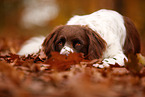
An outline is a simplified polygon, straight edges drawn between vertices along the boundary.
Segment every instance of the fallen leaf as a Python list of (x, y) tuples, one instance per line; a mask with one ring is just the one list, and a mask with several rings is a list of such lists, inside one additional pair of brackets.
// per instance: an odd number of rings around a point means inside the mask
[(133, 74), (136, 75), (141, 76), (141, 71), (143, 68), (143, 66), (140, 62), (139, 64), (139, 60), (137, 56), (138, 55), (130, 54), (128, 57), (128, 62), (125, 63), (125, 67)]
[(138, 60), (139, 58), (139, 63), (143, 64), (145, 67), (145, 56), (144, 56), (140, 53), (138, 54), (137, 55)]

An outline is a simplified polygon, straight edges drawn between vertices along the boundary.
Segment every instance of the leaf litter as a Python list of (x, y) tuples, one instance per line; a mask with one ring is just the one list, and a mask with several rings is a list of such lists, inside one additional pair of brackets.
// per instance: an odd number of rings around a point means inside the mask
[[(39, 54), (35, 55), (21, 56), (16, 55), (14, 52), (19, 44), (6, 45), (5, 43), (1, 44), (0, 59), (0, 97), (145, 97), (145, 71), (144, 62), (145, 58), (140, 54), (136, 55), (129, 54), (129, 61), (126, 63), (125, 67), (121, 67), (117, 66), (108, 68), (99, 69), (92, 66), (95, 63), (100, 63), (101, 59), (90, 60), (86, 60), (81, 53), (72, 53), (67, 56), (61, 55), (57, 52), (52, 52), (50, 59), (41, 59), (41, 56)], [(1, 41), (1, 42), (5, 42), (5, 41)], [(14, 50), (10, 49), (13, 48)]]

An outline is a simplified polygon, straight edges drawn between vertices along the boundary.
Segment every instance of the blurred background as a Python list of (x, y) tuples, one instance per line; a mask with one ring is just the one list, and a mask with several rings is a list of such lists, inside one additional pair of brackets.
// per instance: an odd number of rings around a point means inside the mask
[[(132, 19), (132, 20), (135, 24), (137, 28), (140, 33), (142, 41), (142, 44), (144, 44), (145, 38), (144, 40), (145, 34), (145, 0), (0, 0), (0, 38), (7, 37), (9, 37), (13, 39), (17, 37), (21, 37), (20, 39), (24, 40), (25, 37), (28, 37), (42, 35), (47, 35), (55, 26), (65, 24), (72, 16), (77, 14), (80, 15), (89, 14), (100, 9), (111, 9), (116, 11), (120, 13), (125, 16), (127, 16)], [(144, 45), (142, 48), (144, 49)]]

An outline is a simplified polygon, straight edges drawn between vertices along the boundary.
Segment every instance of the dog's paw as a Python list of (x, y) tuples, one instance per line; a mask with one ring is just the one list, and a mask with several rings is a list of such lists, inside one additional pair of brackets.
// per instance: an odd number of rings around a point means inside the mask
[(97, 63), (92, 65), (95, 67), (100, 68), (107, 68), (111, 66), (107, 63), (103, 63), (99, 64)]
[(109, 67), (117, 64), (119, 66), (124, 66), (124, 62), (121, 61), (121, 63), (119, 59), (118, 61), (116, 58), (107, 58), (109, 59), (105, 59), (101, 62), (103, 63), (99, 63), (93, 64), (94, 67), (103, 68), (108, 68)]

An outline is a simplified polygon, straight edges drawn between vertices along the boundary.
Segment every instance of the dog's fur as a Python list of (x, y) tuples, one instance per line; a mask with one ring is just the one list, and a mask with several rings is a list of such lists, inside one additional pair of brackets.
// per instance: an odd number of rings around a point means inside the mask
[[(107, 67), (111, 64), (119, 64), (120, 66), (124, 66), (124, 59), (128, 60), (127, 57), (129, 53), (134, 53), (132, 54), (140, 53), (140, 39), (139, 34), (136, 29), (132, 21), (128, 18), (123, 16), (116, 12), (111, 10), (107, 10), (103, 9), (95, 12), (91, 14), (82, 16), (75, 16), (70, 19), (67, 23), (66, 25), (59, 26), (54, 29), (45, 39), (42, 45), (42, 48), (44, 52), (47, 56), (48, 57), (50, 56), (50, 52), (54, 51), (58, 51), (62, 54), (68, 54), (70, 50), (70, 52), (79, 52), (84, 53), (85, 58), (92, 60), (93, 59), (97, 59), (102, 58), (104, 63), (100, 65), (96, 64), (93, 66), (100, 67), (98, 66)], [(68, 50), (64, 49), (68, 46)]]

